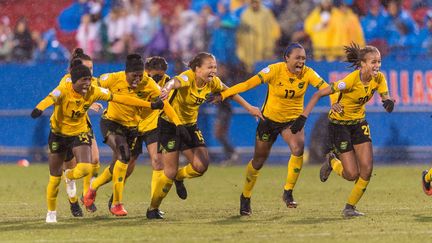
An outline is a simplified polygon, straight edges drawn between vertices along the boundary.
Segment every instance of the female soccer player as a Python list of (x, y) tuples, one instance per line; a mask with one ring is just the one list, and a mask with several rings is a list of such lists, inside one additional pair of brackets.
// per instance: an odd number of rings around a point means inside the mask
[(337, 156), (332, 153), (328, 155), (329, 161), (324, 163), (320, 171), (320, 178), (323, 182), (327, 180), (332, 170), (345, 179), (349, 181), (355, 181), (354, 187), (342, 212), (343, 216), (348, 217), (361, 216), (365, 214), (356, 210), (356, 205), (362, 196), (369, 182), (372, 173), (373, 165), (373, 156), (371, 135), (368, 123), (365, 119), (365, 105), (372, 97), (376, 91), (380, 94), (385, 110), (389, 113), (393, 111), (394, 105), (394, 100), (389, 97), (387, 83), (384, 75), (380, 72), (381, 62), (381, 58), (379, 50), (372, 46), (368, 46), (361, 48), (354, 43), (349, 46), (345, 46), (347, 60), (355, 70), (343, 79), (331, 84), (330, 87), (317, 91), (313, 96), (309, 102), (303, 113), (299, 116), (291, 127), (291, 130), (294, 134), (302, 130), (307, 117), (319, 99), (320, 97), (339, 92), (337, 102), (340, 106), (338, 110), (334, 105), (332, 110), (329, 113), (329, 134), (332, 150)]
[(244, 215), (248, 216), (252, 213), (250, 202), (252, 191), (257, 179), (260, 170), (269, 156), (272, 146), (280, 134), (291, 150), (291, 156), (288, 162), (287, 177), (282, 198), (288, 208), (296, 208), (297, 204), (294, 200), (292, 193), (303, 164), (304, 140), (304, 131), (294, 134), (288, 129), (303, 110), (304, 96), (308, 86), (311, 85), (318, 89), (322, 89), (329, 86), (313, 69), (305, 65), (306, 55), (304, 47), (297, 43), (290, 43), (286, 49), (284, 55), (285, 62), (280, 62), (270, 65), (248, 80), (238, 84), (222, 92), (215, 97), (215, 102), (219, 101), (238, 93), (244, 92), (257, 86), (263, 83), (267, 83), (269, 87), (266, 100), (262, 107), (263, 115), (265, 119), (259, 122), (256, 133), (255, 148), (253, 159), (248, 163), (246, 171), (246, 178), (244, 188), (240, 198), (240, 215)]
[[(87, 115), (87, 120), (90, 127), (89, 137), (90, 137), (92, 142), (91, 146), (92, 158), (91, 162), (92, 166), (92, 171), (88, 175), (83, 178), (83, 188), (82, 195), (85, 195), (89, 187), (91, 179), (97, 176), (98, 170), (100, 166), (99, 157), (99, 151), (92, 127), (91, 122)], [(76, 194), (76, 189), (75, 180), (66, 180), (66, 186), (68, 194), (71, 212), (74, 217), (82, 217), (83, 215), (81, 208), (78, 202), (78, 198)], [(93, 75), (93, 62), (90, 56), (84, 53), (81, 48), (77, 48), (72, 52), (69, 68), (69, 72), (72, 68), (73, 62), (78, 59), (81, 60), (82, 64), (86, 66), (90, 69)], [(69, 169), (73, 169), (76, 165), (76, 161), (71, 152), (66, 155), (66, 160), (64, 166), (65, 170)], [(103, 107), (100, 103), (95, 102), (89, 108), (97, 112)], [(71, 82), (71, 77), (69, 73), (61, 78), (60, 84), (67, 82)], [(97, 209), (94, 203), (86, 209), (90, 212), (95, 212)], [(93, 77), (91, 83), (97, 85), (97, 78)]]
[[(75, 180), (84, 177), (92, 171), (91, 160), (91, 140), (88, 133), (90, 129), (87, 120), (87, 111), (93, 102), (97, 100), (103, 100), (145, 107), (152, 107), (152, 109), (162, 108), (164, 103), (158, 102), (152, 103), (131, 97), (113, 94), (105, 89), (91, 85), (92, 74), (89, 68), (81, 64), (75, 63), (70, 72), (71, 78), (71, 82), (66, 82), (58, 86), (43, 100), (38, 104), (31, 114), (31, 118), (36, 118), (42, 115), (43, 111), (50, 106), (54, 104), (54, 110), (50, 120), (50, 125), (51, 129), (48, 142), (50, 151), (49, 156), (50, 179), (47, 188), (47, 199), (48, 211), (46, 219), (47, 224), (57, 222), (56, 215), (56, 200), (62, 173), (62, 166), (67, 154), (72, 152), (77, 162), (76, 167), (64, 174), (70, 180)], [(79, 59), (75, 62), (81, 62)]]
[[(128, 105), (113, 103), (109, 103), (108, 108), (105, 110), (101, 120), (101, 129), (104, 136), (104, 142), (110, 146), (113, 152), (114, 161), (92, 182), (89, 189), (84, 197), (84, 204), (87, 206), (91, 205), (95, 200), (97, 189), (109, 181), (113, 181), (113, 197), (112, 204), (110, 211), (113, 215), (120, 216), (126, 216), (127, 212), (124, 208), (122, 202), (122, 198), (127, 169), (131, 158), (131, 153), (136, 145), (138, 134), (138, 124), (140, 120), (141, 109)], [(149, 101), (152, 100), (158, 100), (161, 92), (159, 87), (154, 80), (144, 73), (144, 63), (140, 55), (136, 54), (129, 54), (126, 60), (126, 67), (125, 71), (113, 73), (103, 74), (98, 81), (101, 87), (109, 89), (112, 93), (128, 95)], [(164, 111), (172, 122), (180, 129), (185, 129), (180, 126), (180, 120), (171, 106), (168, 101), (164, 101)]]
[[(194, 178), (203, 175), (207, 169), (209, 164), (209, 158), (208, 153), (203, 136), (197, 125), (198, 110), (201, 104), (205, 102), (211, 92), (219, 92), (227, 88), (216, 75), (217, 65), (215, 57), (209, 53), (202, 52), (196, 55), (188, 65), (190, 69), (168, 81), (162, 90), (161, 98), (165, 100), (173, 89), (173, 93), (169, 97), (170, 102), (187, 130), (187, 134), (179, 137), (174, 125), (168, 121), (165, 114), (161, 115), (158, 122), (159, 136), (158, 144), (159, 150), (162, 154), (162, 158), (164, 170), (155, 186), (150, 206), (147, 211), (146, 215), (148, 219), (162, 219), (163, 217), (158, 209), (163, 199), (169, 191), (175, 179), (179, 198), (186, 199), (187, 193), (182, 183), (185, 178)], [(254, 116), (262, 117), (261, 113), (258, 108), (252, 106), (238, 95), (232, 98), (241, 105)], [(178, 169), (179, 155), (180, 150), (190, 162), (185, 167)]]

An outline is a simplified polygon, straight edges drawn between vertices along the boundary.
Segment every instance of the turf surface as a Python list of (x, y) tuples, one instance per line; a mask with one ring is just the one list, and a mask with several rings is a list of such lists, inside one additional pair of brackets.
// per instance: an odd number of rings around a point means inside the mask
[[(429, 242), (432, 231), (432, 198), (425, 195), (421, 190), (420, 175), (423, 167), (410, 166), (376, 167), (370, 184), (358, 207), (366, 216), (353, 219), (345, 219), (341, 217), (341, 212), (353, 184), (345, 181), (333, 174), (326, 183), (320, 183), (318, 176), (319, 166), (305, 166), (293, 195), (300, 206), (296, 209), (287, 209), (281, 199), (286, 173), (286, 166), (267, 166), (262, 169), (252, 196), (253, 215), (249, 217), (238, 217), (239, 197), (243, 186), (244, 166), (222, 167), (212, 166), (203, 177), (185, 181), (190, 195), (185, 202), (176, 197), (174, 186), (160, 209), (166, 212), (165, 220), (150, 221), (145, 218), (145, 211), (149, 203), (149, 194), (151, 169), (147, 166), (138, 166), (127, 184), (124, 197), (125, 207), (129, 213), (128, 217), (118, 218), (110, 215), (107, 209), (107, 201), (111, 193), (111, 184), (106, 185), (99, 190), (96, 202), (99, 210), (93, 214), (85, 212), (84, 218), (73, 218), (70, 213), (63, 181), (60, 189), (57, 214), (59, 224), (46, 224), (45, 186), (48, 180), (48, 168), (46, 164), (32, 165), (27, 168), (18, 167), (14, 165), (0, 165), (1, 174), (0, 179), (0, 242), (170, 242), (304, 242)], [(81, 192), (81, 183), (78, 188)]]

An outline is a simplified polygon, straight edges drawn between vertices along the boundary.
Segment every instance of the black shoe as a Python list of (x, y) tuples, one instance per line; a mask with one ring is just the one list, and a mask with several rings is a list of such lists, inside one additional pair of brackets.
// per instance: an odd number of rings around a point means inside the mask
[(292, 194), (292, 190), (284, 190), (283, 196), (282, 198), (288, 208), (296, 208), (297, 206), (297, 202), (295, 202)]
[(108, 202), (108, 210), (110, 210), (112, 205), (113, 199), (113, 194), (112, 194)]
[(174, 180), (174, 181), (176, 188), (176, 192), (179, 198), (182, 198), (180, 199), (185, 200), (187, 197), (187, 190), (185, 186), (184, 187), (184, 183), (183, 180), (179, 181), (180, 180)]
[(155, 209), (151, 210), (147, 209), (146, 215), (147, 219), (164, 219), (162, 214), (161, 214), (159, 209)]
[(250, 200), (252, 199), (244, 197), (243, 194), (241, 194), (240, 199), (240, 215), (245, 216), (249, 216), (253, 213), (252, 212), (250, 204)]
[(331, 164), (331, 160), (332, 160), (337, 157), (336, 156), (333, 152), (331, 152), (326, 155), (327, 159), (323, 164), (320, 170), (320, 179), (323, 183), (324, 182), (327, 180), (331, 173), (332, 169)]
[(70, 208), (71, 212), (74, 217), (83, 217), (83, 213), (81, 208), (78, 202), (78, 201), (74, 203), (71, 203), (70, 201)]
[[(97, 211), (97, 208), (95, 204), (93, 202), (93, 204), (87, 207), (86, 205), (85, 207), (87, 212), (93, 213)], [(83, 204), (84, 205), (85, 205), (84, 203), (84, 199), (82, 195), (80, 199)]]

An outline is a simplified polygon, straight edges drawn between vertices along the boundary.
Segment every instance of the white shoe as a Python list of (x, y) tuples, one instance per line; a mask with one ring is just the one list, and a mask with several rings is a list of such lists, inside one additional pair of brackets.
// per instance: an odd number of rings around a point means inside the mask
[(77, 192), (75, 180), (71, 180), (66, 177), (67, 172), (71, 170), (69, 169), (67, 169), (66, 171), (65, 169), (64, 176), (66, 184), (66, 191), (68, 195), (69, 198), (75, 197)]
[(47, 214), (46, 219), (46, 223), (57, 223), (56, 215), (56, 211), (48, 211)]

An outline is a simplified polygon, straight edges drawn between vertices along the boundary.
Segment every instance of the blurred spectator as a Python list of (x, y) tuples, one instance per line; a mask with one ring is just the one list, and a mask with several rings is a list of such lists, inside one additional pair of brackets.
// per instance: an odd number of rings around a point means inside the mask
[(251, 73), (256, 62), (269, 59), (274, 58), (275, 49), (277, 40), (280, 38), (281, 34), (280, 26), (273, 14), (268, 8), (261, 4), (261, 0), (251, 0), (250, 6), (244, 11), (241, 17), (240, 24), (237, 34), (237, 56), (245, 66), (248, 72)]
[(349, 5), (352, 4), (352, 0), (340, 0), (336, 2), (339, 10), (334, 12), (333, 19), (328, 25), (329, 31), (328, 42), (329, 40), (329, 49), (326, 58), (328, 61), (339, 60), (345, 58), (345, 54), (343, 46), (348, 46), (353, 42), (361, 46), (365, 46), (365, 41), (362, 28), (358, 16), (350, 9)]
[(131, 30), (127, 23), (127, 15), (126, 10), (122, 7), (116, 7), (112, 9), (112, 10), (104, 20), (107, 28), (108, 46), (108, 52), (112, 54), (115, 59), (121, 59), (123, 55), (127, 53), (127, 47), (129, 43)]
[(304, 25), (305, 32), (308, 34), (311, 40), (313, 49), (313, 55), (315, 60), (320, 60), (324, 59), (327, 55), (326, 51), (331, 48), (329, 40), (329, 36), (332, 34), (329, 31), (329, 26), (333, 25), (331, 23), (336, 21), (335, 15), (338, 15), (339, 10), (335, 7), (333, 5), (331, 0), (321, 0), (319, 5), (313, 9), (313, 11), (309, 14), (305, 20)]
[(429, 10), (427, 13), (424, 21), (425, 23), (423, 28), (421, 28), (418, 38), (419, 44), (415, 45), (421, 47), (421, 49), (420, 53), (422, 53), (423, 57), (431, 58), (432, 56), (432, 10)]
[(3, 16), (0, 21), (0, 61), (8, 60), (13, 48), (13, 34), (9, 26), (10, 22), (9, 18), (5, 16)]
[(151, 22), (149, 25), (150, 27), (149, 32), (152, 33), (152, 38), (147, 46), (145, 51), (144, 56), (162, 56), (169, 57), (168, 49), (169, 51), (169, 37), (167, 32), (167, 28), (164, 27), (161, 13), (160, 9), (160, 5), (155, 2), (150, 5), (149, 12)]
[(36, 44), (36, 47), (34, 53), (34, 61), (64, 61), (69, 60), (70, 55), (68, 50), (63, 46), (60, 43), (57, 39), (55, 29), (52, 28), (45, 32), (41, 36), (40, 32), (36, 31), (32, 32), (32, 37)]
[(91, 15), (86, 14), (82, 16), (82, 20), (80, 25), (76, 34), (76, 39), (78, 43), (78, 47), (82, 48), (89, 56), (96, 58), (96, 53), (100, 52), (101, 48), (101, 44), (99, 38), (100, 21), (93, 21)]
[(418, 28), (416, 24), (408, 12), (402, 9), (400, 0), (389, 0), (387, 7), (386, 24), (384, 30), (386, 39), (391, 51), (395, 55), (401, 57), (405, 57), (410, 55), (406, 52), (414, 51), (416, 40), (418, 33)]
[[(173, 57), (178, 64), (182, 63), (187, 60), (191, 60), (196, 53), (200, 51), (204, 51), (204, 34), (200, 27), (199, 17), (194, 11), (190, 10), (185, 10), (182, 5), (176, 6), (174, 15), (170, 23), (170, 51)], [(177, 68), (180, 68), (180, 65), (177, 65)]]
[(210, 7), (212, 12), (216, 12), (217, 10), (217, 6), (218, 2), (222, 2), (219, 0), (191, 0), (190, 3), (190, 9), (196, 12), (196, 13), (200, 13), (204, 7)]
[(308, 36), (304, 31), (304, 27), (303, 25), (305, 20), (308, 15), (312, 10), (314, 6), (313, 0), (291, 0), (285, 8), (280, 14), (278, 18), (279, 23), (282, 29), (282, 36), (280, 44), (283, 47), (287, 46), (290, 42), (298, 42), (302, 44), (306, 48), (304, 49), (309, 49), (307, 44)]
[(379, 0), (372, 0), (368, 2), (368, 7), (369, 11), (368, 11), (366, 16), (361, 19), (361, 23), (365, 37), (367, 43), (370, 43), (375, 40), (384, 38), (384, 31), (386, 18), (385, 16), (386, 14)]
[(20, 19), (19, 19), (15, 27), (13, 42), (12, 59), (16, 61), (23, 62), (31, 60), (34, 46), (34, 42), (31, 35), (30, 31), (28, 27), (26, 19), (22, 18)]
[(218, 18), (214, 15), (212, 10), (210, 6), (206, 5), (205, 7), (204, 5), (199, 16), (200, 20), (200, 28), (203, 32), (204, 44), (204, 50), (208, 50), (208, 45), (211, 39), (212, 31), (213, 28)]

